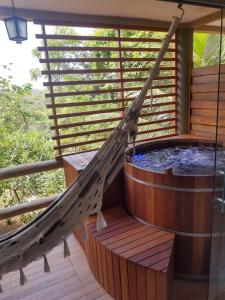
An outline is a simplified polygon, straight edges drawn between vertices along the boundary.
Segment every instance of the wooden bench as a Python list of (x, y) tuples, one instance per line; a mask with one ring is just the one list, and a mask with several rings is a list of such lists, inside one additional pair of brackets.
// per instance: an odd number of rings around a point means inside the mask
[[(166, 300), (171, 299), (171, 289), (173, 278), (173, 258), (174, 234), (141, 223), (127, 213), (124, 209), (117, 207), (104, 212), (104, 216), (107, 222), (108, 226), (99, 232), (96, 229), (96, 217), (90, 217), (87, 221), (87, 228), (89, 239), (84, 242), (83, 246), (91, 270), (97, 280), (106, 291), (116, 300)], [(76, 234), (79, 241), (81, 236)]]

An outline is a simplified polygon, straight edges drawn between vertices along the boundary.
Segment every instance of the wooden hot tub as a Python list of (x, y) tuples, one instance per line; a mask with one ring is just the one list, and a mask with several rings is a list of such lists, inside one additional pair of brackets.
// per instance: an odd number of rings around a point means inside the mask
[[(154, 226), (171, 231), (176, 233), (175, 254), (175, 273), (177, 277), (196, 280), (206, 279), (209, 273), (211, 230), (211, 206), (213, 194), (213, 175), (203, 176), (192, 176), (188, 175), (176, 176), (169, 172), (163, 174), (146, 170), (136, 166), (130, 162), (126, 162), (124, 168), (125, 206), (130, 213), (139, 219)], [(154, 142), (142, 145), (136, 147), (137, 152), (142, 151), (175, 145), (200, 145), (208, 145), (210, 144), (202, 141), (192, 141), (172, 139)]]

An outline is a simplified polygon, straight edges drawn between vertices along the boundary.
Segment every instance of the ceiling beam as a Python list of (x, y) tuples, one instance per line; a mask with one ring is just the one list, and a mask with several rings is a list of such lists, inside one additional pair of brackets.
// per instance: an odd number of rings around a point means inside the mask
[[(137, 28), (142, 29), (151, 28), (151, 30), (166, 30), (170, 27), (170, 22), (155, 20), (143, 19), (137, 18), (121, 17), (105, 16), (89, 15), (69, 13), (65, 13), (50, 11), (46, 11), (26, 9), (21, 9), (17, 8), (16, 12), (18, 16), (23, 17), (31, 21), (43, 21), (47, 24), (56, 25), (69, 25), (80, 26), (80, 27), (89, 25), (93, 28), (95, 23), (97, 27), (107, 27), (107, 25), (111, 28), (118, 25), (125, 28)], [(221, 16), (220, 9), (218, 11), (188, 23), (183, 23), (179, 25), (179, 28), (191, 28), (196, 29), (204, 27), (209, 23), (219, 20)], [(4, 19), (4, 18), (12, 15), (12, 7), (4, 7), (0, 6), (0, 19)]]
[[(166, 30), (170, 27), (170, 22), (166, 22), (162, 21), (145, 19), (134, 18), (122, 17), (104, 16), (88, 15), (69, 13), (64, 13), (51, 11), (47, 11), (24, 9), (16, 9), (17, 16), (25, 18), (31, 21), (45, 21), (46, 24), (57, 25), (61, 24), (66, 25), (87, 26), (89, 23), (93, 28), (95, 23), (97, 28), (98, 26), (105, 27), (109, 26), (110, 27), (121, 25), (121, 27), (130, 28), (134, 28), (138, 27), (139, 29), (144, 28), (151, 28), (151, 30), (157, 29)], [(7, 17), (12, 15), (12, 7), (4, 7), (0, 6), (0, 19)]]
[(159, 0), (157, 1), (171, 2), (180, 4), (184, 4), (200, 6), (211, 7), (220, 8), (225, 7), (225, 1), (223, 0)]
[[(195, 31), (198, 32), (212, 33), (216, 33), (220, 34), (221, 32), (221, 27), (215, 26), (209, 26), (205, 25), (207, 26), (198, 27)], [(224, 30), (223, 33), (224, 34), (225, 34)]]
[(219, 10), (213, 13), (203, 17), (195, 20), (191, 22), (187, 23), (187, 26), (191, 28), (196, 29), (196, 28), (204, 26), (216, 21), (220, 20), (221, 18), (221, 10)]

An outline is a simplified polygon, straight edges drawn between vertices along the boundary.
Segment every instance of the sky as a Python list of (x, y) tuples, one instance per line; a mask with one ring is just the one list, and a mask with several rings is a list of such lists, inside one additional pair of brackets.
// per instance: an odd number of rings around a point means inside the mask
[[(41, 66), (36, 58), (33, 57), (32, 53), (32, 49), (38, 46), (42, 41), (35, 39), (35, 34), (40, 32), (39, 26), (34, 24), (30, 22), (28, 24), (28, 39), (20, 44), (16, 44), (16, 42), (8, 40), (8, 37), (4, 22), (0, 20), (0, 65), (7, 65), (12, 62), (10, 75), (12, 75), (12, 82), (20, 86), (26, 83), (31, 83), (35, 89), (39, 89), (43, 88), (42, 80), (40, 78), (37, 82), (32, 82), (30, 76), (30, 69), (39, 67), (40, 69)], [(1, 68), (0, 75), (5, 77), (5, 73)]]
[[(36, 47), (41, 45), (41, 40), (35, 39), (35, 34), (40, 33), (41, 31), (40, 25), (35, 25), (31, 22), (28, 22), (28, 39), (20, 44), (16, 44), (16, 42), (9, 40), (5, 26), (4, 22), (0, 20), (0, 65), (8, 65), (12, 62), (10, 76), (11, 74), (13, 83), (20, 86), (27, 83), (31, 83), (34, 89), (43, 89), (43, 78), (41, 78), (36, 81), (31, 81), (30, 72), (31, 68), (37, 68), (41, 69), (42, 67), (37, 58), (33, 57), (32, 53), (32, 49), (36, 48)], [(76, 30), (77, 33), (87, 35), (91, 34), (93, 30), (90, 28), (81, 28), (77, 27)], [(0, 72), (0, 76), (6, 76), (6, 74), (1, 67)], [(55, 28), (48, 28), (48, 34)]]

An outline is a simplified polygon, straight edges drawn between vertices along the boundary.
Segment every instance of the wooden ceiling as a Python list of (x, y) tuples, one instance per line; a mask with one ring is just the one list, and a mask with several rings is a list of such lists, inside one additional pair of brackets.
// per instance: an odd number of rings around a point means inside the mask
[[(106, 1), (98, 0), (60, 0), (14, 0), (17, 11), (19, 15), (34, 18), (40, 18), (49, 16), (49, 20), (55, 15), (59, 19), (60, 15), (66, 17), (74, 15), (74, 17), (84, 15), (93, 17), (98, 16), (111, 19), (113, 23), (113, 17), (120, 18), (125, 18), (140, 19), (149, 21), (150, 20), (156, 23), (159, 22), (159, 26), (164, 24), (165, 26), (170, 22), (173, 15), (179, 15), (180, 13), (175, 3), (169, 3), (156, 0), (140, 0), (136, 1), (132, 0), (104, 0)], [(217, 9), (213, 8), (199, 6), (185, 5), (184, 4), (185, 14), (181, 24), (189, 24), (189, 27), (195, 26), (199, 27), (218, 20), (220, 16)], [(10, 0), (0, 0), (0, 17), (4, 17), (11, 14), (11, 7)], [(209, 15), (209, 22), (206, 21)]]

